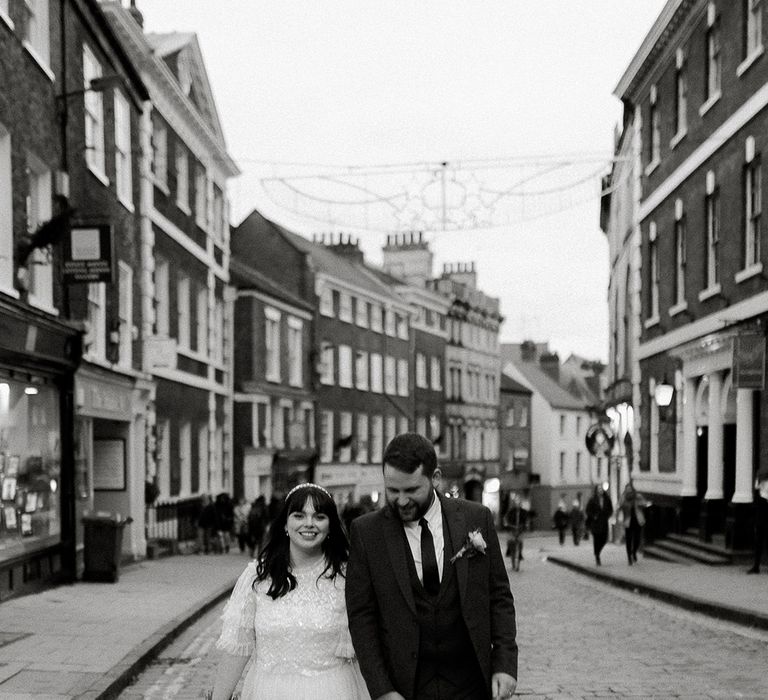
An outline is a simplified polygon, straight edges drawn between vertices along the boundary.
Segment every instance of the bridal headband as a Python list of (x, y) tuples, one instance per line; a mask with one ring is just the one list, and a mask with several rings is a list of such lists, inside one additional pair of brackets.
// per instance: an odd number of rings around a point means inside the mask
[(312, 487), (319, 490), (332, 499), (331, 494), (323, 487), (319, 485), (311, 483), (301, 483), (292, 488), (285, 497), (286, 503), (290, 497), (298, 490)]

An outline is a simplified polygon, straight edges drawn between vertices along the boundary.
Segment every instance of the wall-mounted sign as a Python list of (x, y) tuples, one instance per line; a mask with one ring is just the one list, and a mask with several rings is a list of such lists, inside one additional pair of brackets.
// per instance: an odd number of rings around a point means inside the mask
[(114, 263), (112, 227), (106, 223), (98, 225), (73, 225), (70, 230), (64, 246), (63, 275), (64, 283), (69, 284), (100, 282), (112, 282), (114, 277)]
[(585, 443), (587, 448), (592, 455), (599, 456), (605, 456), (610, 454), (615, 441), (615, 435), (609, 426), (604, 423), (596, 423), (589, 427), (585, 436)]
[(738, 388), (762, 390), (765, 384), (765, 361), (766, 339), (763, 334), (751, 332), (737, 334), (735, 340), (733, 358), (733, 385)]

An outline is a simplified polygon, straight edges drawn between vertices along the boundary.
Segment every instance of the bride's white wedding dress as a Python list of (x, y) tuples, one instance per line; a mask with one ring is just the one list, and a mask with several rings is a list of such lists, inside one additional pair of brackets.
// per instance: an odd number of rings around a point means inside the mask
[(267, 596), (270, 581), (262, 581), (251, 587), (256, 578), (256, 562), (251, 562), (240, 576), (222, 616), (223, 628), (216, 647), (231, 654), (252, 657), (243, 682), (242, 700), (311, 700), (318, 699), (351, 700), (368, 700), (369, 696), (360, 672), (349, 635), (344, 595), (345, 579), (338, 574), (334, 580), (318, 577), (326, 565), (322, 562), (309, 568), (293, 570), (298, 585), (294, 590), (275, 600)]

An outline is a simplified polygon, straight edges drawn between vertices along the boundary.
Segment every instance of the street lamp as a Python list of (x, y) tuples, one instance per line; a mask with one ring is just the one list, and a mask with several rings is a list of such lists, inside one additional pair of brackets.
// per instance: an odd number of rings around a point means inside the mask
[(674, 386), (666, 382), (666, 376), (661, 383), (657, 384), (654, 390), (654, 397), (656, 402), (659, 407), (664, 408), (668, 407), (670, 405), (674, 391)]

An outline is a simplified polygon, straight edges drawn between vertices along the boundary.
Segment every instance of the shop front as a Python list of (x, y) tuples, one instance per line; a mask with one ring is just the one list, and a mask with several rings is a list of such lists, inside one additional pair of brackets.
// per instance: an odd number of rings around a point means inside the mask
[(74, 514), (72, 444), (72, 396), (74, 372), (80, 353), (80, 337), (78, 331), (46, 315), (17, 307), (8, 301), (0, 300), (0, 600), (58, 582), (74, 579)]

